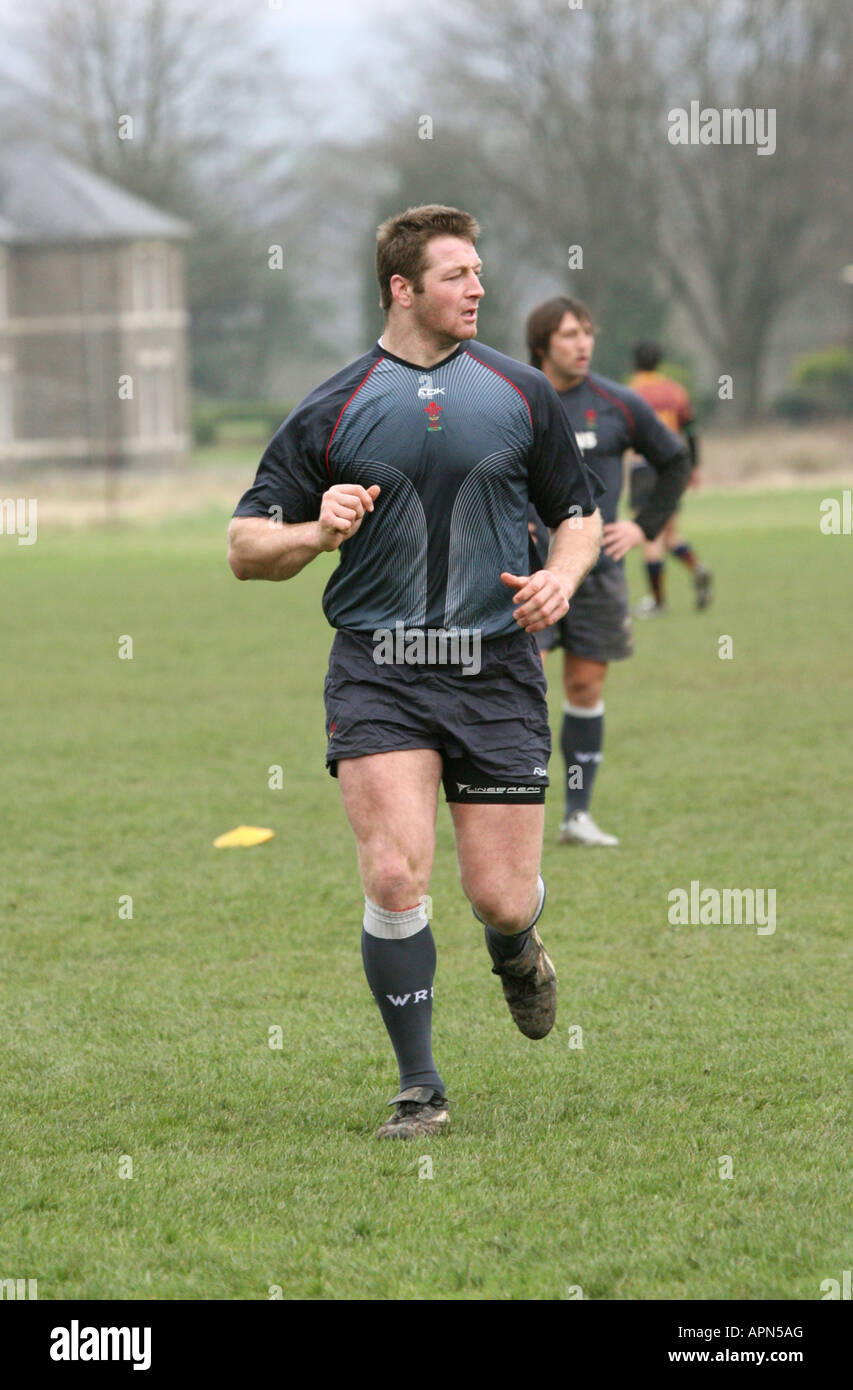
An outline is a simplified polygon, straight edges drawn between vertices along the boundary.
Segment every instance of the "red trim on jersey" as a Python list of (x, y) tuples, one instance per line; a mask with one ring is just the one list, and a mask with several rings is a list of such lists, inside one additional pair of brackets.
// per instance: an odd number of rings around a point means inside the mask
[(635, 431), (635, 422), (632, 413), (624, 403), (601, 387), (588, 380), (588, 383), (591, 389), (614, 404), (624, 413), (628, 420), (630, 426), (632, 437), (632, 444)]
[(466, 350), (465, 355), (469, 356), (480, 365), (493, 372), (513, 387), (523, 399), (528, 410), (531, 426), (533, 427), (532, 413), (530, 405), (524, 393), (508, 378), (501, 373), (495, 368), (491, 366)]
[(325, 452), (325, 461), (327, 469), (327, 473), (331, 476), (329, 463), (329, 453), (332, 441), (339, 425), (344, 412), (366, 382), (374, 369), (384, 360), (384, 357), (380, 357), (373, 365), (354, 391), (349, 399), (345, 403), (341, 410), (331, 433)]

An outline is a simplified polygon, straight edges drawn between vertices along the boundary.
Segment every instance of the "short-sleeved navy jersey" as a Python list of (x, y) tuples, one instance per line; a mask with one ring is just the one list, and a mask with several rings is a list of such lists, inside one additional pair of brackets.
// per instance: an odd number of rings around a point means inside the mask
[(406, 362), (378, 345), (314, 390), (289, 416), (266, 447), (253, 485), (238, 503), (234, 516), (282, 516), (287, 524), (317, 519), (323, 493), (335, 483), (379, 484), (381, 493), (355, 536), (340, 546), (340, 562), (324, 593), (323, 610), (333, 627), (366, 632), (403, 622), (407, 627), (479, 629), (484, 638), (516, 633), (511, 592), (500, 580), (500, 573), (529, 574), (527, 518), (530, 501), (549, 526), (595, 511), (595, 492), (555, 391), (541, 372), (470, 340), (429, 369)]
[[(623, 480), (623, 453), (631, 446), (661, 473), (670, 473), (671, 480), (654, 506), (647, 504), (637, 516), (638, 523), (650, 538), (656, 536), (673, 510), (688, 477), (687, 455), (684, 442), (666, 427), (648, 403), (635, 392), (615, 381), (590, 373), (582, 382), (567, 391), (558, 393), (561, 404), (586, 463), (604, 486), (599, 502), (604, 524), (616, 521)], [(617, 564), (602, 550), (597, 567), (603, 569)]]

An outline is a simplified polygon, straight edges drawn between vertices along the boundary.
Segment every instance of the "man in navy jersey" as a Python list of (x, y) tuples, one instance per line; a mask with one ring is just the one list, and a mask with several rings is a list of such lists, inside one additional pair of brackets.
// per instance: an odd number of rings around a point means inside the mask
[[(431, 1024), (436, 952), (425, 904), (433, 860), (438, 791), (442, 781), (453, 820), (462, 887), (485, 931), (486, 946), (513, 1018), (525, 1037), (542, 1038), (554, 1025), (557, 977), (535, 928), (546, 898), (540, 868), (550, 739), (542, 668), (534, 635), (559, 620), (598, 555), (601, 525), (593, 488), (555, 392), (542, 374), (474, 341), (482, 288), (475, 219), (455, 209), (429, 204), (390, 219), (378, 229), (376, 265), (385, 325), (377, 345), (308, 395), (274, 435), (229, 527), (229, 564), (239, 579), (288, 580), (323, 551), (339, 550), (340, 562), (323, 595), (324, 613), (336, 632), (325, 683), (327, 767), (337, 779), (355, 839), (365, 902), (361, 945), (365, 974), (395, 1049), (400, 1089), (377, 1137), (402, 1138), (444, 1132), (450, 1120), (445, 1085), (432, 1055)], [(527, 516), (531, 502), (554, 535), (544, 568), (529, 575)]]
[[(599, 502), (604, 524), (600, 559), (577, 592), (566, 615), (549, 631), (540, 631), (537, 641), (543, 653), (559, 645), (564, 649), (564, 709), (560, 741), (566, 767), (566, 802), (559, 843), (618, 846), (618, 838), (599, 829), (588, 811), (594, 781), (602, 756), (604, 725), (603, 687), (609, 663), (632, 655), (632, 631), (623, 561), (629, 550), (658, 535), (676, 507), (690, 473), (687, 447), (677, 434), (667, 428), (643, 398), (621, 384), (590, 373), (595, 333), (589, 310), (581, 302), (560, 295), (537, 306), (527, 320), (527, 340), (531, 363), (540, 368), (557, 392), (567, 420), (589, 468), (601, 480), (604, 490)], [(633, 520), (616, 519), (623, 480), (623, 455), (629, 447), (642, 456), (656, 473), (656, 481)], [(544, 528), (534, 515), (532, 521), (539, 550), (546, 544)]]

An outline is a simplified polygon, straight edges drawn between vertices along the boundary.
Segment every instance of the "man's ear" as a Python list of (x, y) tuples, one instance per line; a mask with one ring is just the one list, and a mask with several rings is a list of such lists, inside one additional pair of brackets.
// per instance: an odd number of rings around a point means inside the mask
[(393, 300), (405, 308), (411, 307), (412, 301), (412, 291), (410, 282), (400, 275), (394, 275), (390, 278), (389, 285), (391, 291)]

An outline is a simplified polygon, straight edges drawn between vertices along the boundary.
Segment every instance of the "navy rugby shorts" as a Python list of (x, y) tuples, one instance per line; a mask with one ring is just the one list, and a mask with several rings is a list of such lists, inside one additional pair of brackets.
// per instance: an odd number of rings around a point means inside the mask
[(536, 634), (537, 644), (542, 652), (562, 647), (580, 658), (607, 663), (629, 657), (633, 652), (633, 633), (627, 586), (623, 564), (616, 563), (592, 569), (570, 602), (569, 612), (558, 623)]
[[(629, 483), (630, 493), (630, 506), (634, 512), (640, 511), (645, 505), (655, 488), (659, 475), (655, 469), (645, 462), (631, 466)], [(675, 506), (675, 513), (681, 509), (683, 498), (681, 496)]]
[(546, 701), (546, 680), (534, 636), (523, 632), (480, 642), (479, 670), (465, 675), (460, 665), (374, 661), (376, 647), (371, 634), (338, 630), (333, 643), (324, 687), (327, 745), (326, 764), (333, 777), (341, 760), (391, 751), (430, 748), (442, 754), (445, 795), (449, 802), (489, 804), (535, 804), (544, 802), (551, 742)]

